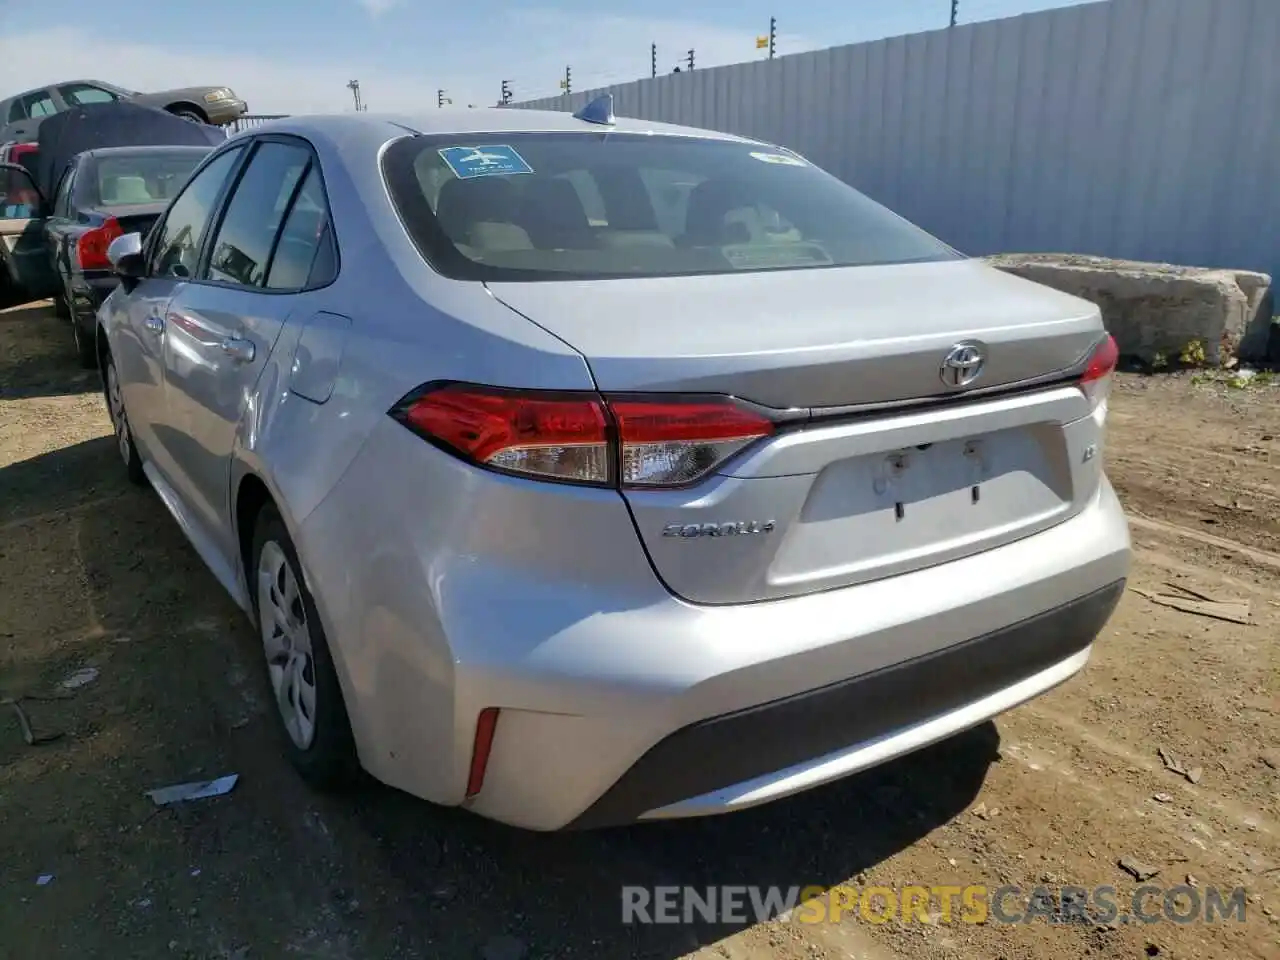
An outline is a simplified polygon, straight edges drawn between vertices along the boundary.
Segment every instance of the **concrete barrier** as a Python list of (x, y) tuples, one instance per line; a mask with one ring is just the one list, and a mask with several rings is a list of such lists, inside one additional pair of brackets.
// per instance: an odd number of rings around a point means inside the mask
[(1202, 343), (1206, 362), (1217, 365), (1233, 358), (1248, 361), (1267, 360), (1274, 308), (1269, 275), (1246, 271), (1188, 267), (1065, 254), (1004, 254), (985, 258), (995, 267), (1097, 303), (1105, 325), (1116, 340), (1122, 355), (1152, 362), (1159, 354), (1173, 361), (1191, 341)]

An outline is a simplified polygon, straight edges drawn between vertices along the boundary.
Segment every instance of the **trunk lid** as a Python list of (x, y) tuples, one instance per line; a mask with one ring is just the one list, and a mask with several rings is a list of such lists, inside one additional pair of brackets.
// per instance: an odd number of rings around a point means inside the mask
[[(743, 603), (853, 585), (974, 554), (1044, 530), (1076, 514), (1098, 490), (1101, 418), (1074, 384), (1036, 382), (1077, 365), (1104, 332), (1096, 306), (971, 261), (662, 279), (489, 284), (494, 296), (583, 353), (602, 392), (722, 393), (790, 412), (790, 423), (688, 489), (623, 491), (656, 573), (674, 593), (696, 603)], [(986, 365), (967, 391), (943, 380), (942, 361), (955, 345), (974, 339), (986, 345)], [(952, 403), (974, 389), (1002, 387), (994, 396)]]
[(961, 339), (977, 338), (990, 346), (990, 358), (977, 387), (1012, 383), (1067, 367), (1078, 360), (1101, 331), (1098, 309), (1094, 305), (969, 260), (937, 263), (766, 272), (674, 278), (488, 284), (494, 296), (585, 354), (602, 392), (640, 390), (729, 393), (773, 408), (822, 407), (888, 402), (947, 394), (938, 369), (944, 354)]
[(120, 225), (125, 234), (134, 233), (145, 235), (167, 207), (167, 201), (155, 203), (122, 205), (87, 209), (82, 216), (88, 228), (100, 226), (109, 218), (114, 217)]

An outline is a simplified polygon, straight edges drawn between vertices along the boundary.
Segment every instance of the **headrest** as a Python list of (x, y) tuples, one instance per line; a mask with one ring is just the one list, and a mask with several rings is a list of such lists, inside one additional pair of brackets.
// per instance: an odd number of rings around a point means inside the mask
[(481, 222), (512, 223), (517, 205), (516, 191), (507, 179), (495, 175), (470, 179), (449, 179), (442, 185), (437, 200), (436, 217), (447, 236), (456, 243), (468, 243), (471, 228)]

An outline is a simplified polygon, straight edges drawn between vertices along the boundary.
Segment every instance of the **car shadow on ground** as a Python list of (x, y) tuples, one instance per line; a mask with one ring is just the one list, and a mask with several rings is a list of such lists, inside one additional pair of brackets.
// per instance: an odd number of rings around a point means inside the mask
[(46, 300), (5, 308), (0, 304), (0, 400), (32, 398), (93, 392), (100, 389), (100, 378), (96, 370), (85, 370), (78, 367), (70, 321), (57, 318)]
[[(55, 742), (28, 747), (9, 716), (0, 717), (0, 789), (8, 812), (0, 827), (8, 868), (0, 879), (0, 929), (15, 932), (18, 956), (311, 956), (473, 958), (499, 936), (516, 956), (675, 959), (746, 924), (622, 925), (622, 886), (826, 886), (844, 882), (946, 824), (971, 805), (997, 752), (998, 736), (990, 724), (874, 771), (771, 805), (726, 817), (569, 834), (535, 834), (497, 825), (369, 783), (337, 795), (321, 795), (304, 786), (284, 762), (254, 632), (199, 560), (153, 492), (126, 483), (113, 438), (101, 437), (0, 468), (0, 635), (7, 646), (0, 697), (55, 692), (68, 698), (27, 703), (37, 733), (61, 733)], [(228, 774), (241, 775), (230, 795), (159, 811), (143, 794), (148, 788)], [(58, 691), (61, 679), (89, 668), (95, 679), (70, 693)]]

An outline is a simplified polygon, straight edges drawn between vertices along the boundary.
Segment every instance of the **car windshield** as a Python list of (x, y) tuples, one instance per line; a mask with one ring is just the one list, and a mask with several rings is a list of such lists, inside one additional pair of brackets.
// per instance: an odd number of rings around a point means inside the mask
[(173, 198), (208, 151), (197, 149), (185, 149), (126, 154), (96, 159), (94, 183), (97, 195), (89, 201), (94, 205), (106, 207), (165, 202)]
[(423, 255), (439, 272), (455, 278), (501, 281), (651, 277), (952, 260), (961, 255), (834, 177), (789, 152), (745, 142), (629, 133), (506, 133), (456, 137), (418, 136), (401, 139), (384, 153), (383, 172), (398, 213)]

